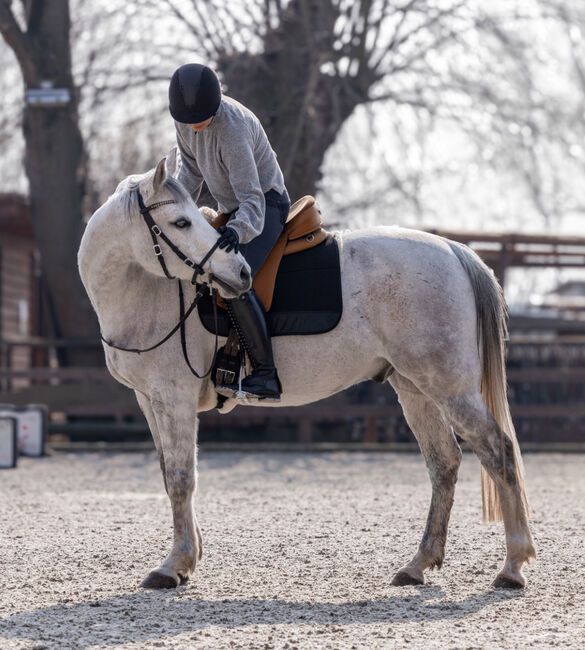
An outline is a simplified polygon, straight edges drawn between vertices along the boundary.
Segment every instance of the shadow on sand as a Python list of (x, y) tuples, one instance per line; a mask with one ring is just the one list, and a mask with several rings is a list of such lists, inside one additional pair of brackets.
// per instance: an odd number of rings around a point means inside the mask
[(426, 586), (414, 588), (416, 592), (374, 600), (352, 601), (338, 603), (290, 601), (283, 599), (235, 599), (213, 600), (198, 597), (192, 588), (180, 588), (175, 591), (144, 591), (101, 600), (51, 606), (0, 618), (0, 638), (34, 641), (38, 648), (68, 647), (83, 648), (96, 645), (108, 647), (125, 643), (143, 643), (199, 631), (211, 626), (229, 628), (264, 625), (346, 625), (351, 624), (429, 622), (444, 620), (461, 620), (484, 609), (522, 596), (522, 591), (486, 591), (473, 594), (461, 601), (449, 601), (440, 587)]

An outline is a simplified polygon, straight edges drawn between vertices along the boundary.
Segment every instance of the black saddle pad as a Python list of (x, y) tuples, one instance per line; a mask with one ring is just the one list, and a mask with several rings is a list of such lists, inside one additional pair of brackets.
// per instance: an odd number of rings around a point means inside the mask
[[(271, 308), (267, 315), (267, 322), (272, 336), (289, 335), (307, 335), (328, 332), (338, 324), (342, 314), (342, 298), (338, 242), (330, 234), (324, 242), (310, 249), (283, 257), (277, 273), (273, 300)], [(199, 315), (204, 326), (210, 332), (215, 333), (213, 308), (209, 291), (198, 304)], [(218, 333), (222, 336), (227, 336), (231, 324), (225, 310), (218, 309)]]

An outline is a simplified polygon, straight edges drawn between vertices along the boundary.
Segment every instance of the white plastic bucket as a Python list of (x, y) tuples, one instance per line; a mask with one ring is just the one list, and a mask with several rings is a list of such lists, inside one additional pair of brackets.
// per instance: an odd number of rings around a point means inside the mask
[(6, 415), (0, 415), (0, 469), (16, 467), (17, 461), (18, 453), (17, 440), (17, 418)]
[(0, 405), (0, 417), (12, 417), (16, 419), (17, 425), (17, 437), (18, 451), (23, 455), (37, 457), (44, 455), (48, 424), (48, 419), (47, 408), (42, 405), (29, 405), (22, 407), (17, 407), (9, 405)]

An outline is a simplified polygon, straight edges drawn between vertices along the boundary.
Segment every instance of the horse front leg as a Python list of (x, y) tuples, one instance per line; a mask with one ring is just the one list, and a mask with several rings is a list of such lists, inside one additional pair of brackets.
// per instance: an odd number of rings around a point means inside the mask
[(412, 560), (398, 571), (392, 581), (392, 585), (397, 586), (425, 584), (424, 571), (429, 568), (441, 568), (444, 559), (448, 525), (454, 498), (454, 494), (461, 457), (461, 451), (451, 428), (445, 421), (436, 405), (424, 395), (407, 379), (398, 375), (390, 380), (397, 393), (406, 419), (418, 443), (426, 463), (432, 487), (431, 501), (424, 533), (417, 552)]
[(163, 475), (163, 481), (165, 476), (165, 471), (164, 456), (161, 444), (160, 436), (154, 413), (149, 398), (143, 393), (135, 389), (135, 395), (140, 408), (148, 424), (159, 458), (161, 468)]
[[(201, 533), (193, 511), (192, 501), (197, 482), (196, 457), (196, 438), (197, 424), (196, 409), (187, 396), (182, 402), (175, 399), (169, 401), (158, 398), (150, 399), (150, 411), (141, 404), (152, 431), (154, 426), (153, 437), (159, 441), (157, 445), (166, 490), (171, 503), (174, 530), (173, 545), (170, 553), (161, 565), (148, 574), (141, 586), (147, 588), (173, 588), (187, 581), (195, 569), (197, 561), (201, 558), (202, 548)], [(189, 396), (192, 403), (193, 396)]]

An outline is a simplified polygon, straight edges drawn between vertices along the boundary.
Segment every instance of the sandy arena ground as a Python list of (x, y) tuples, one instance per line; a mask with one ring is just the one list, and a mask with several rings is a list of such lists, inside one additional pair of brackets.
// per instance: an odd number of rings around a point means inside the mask
[(481, 525), (479, 466), (471, 455), (464, 456), (451, 524), (446, 561), (442, 571), (429, 573), (426, 587), (391, 587), (392, 574), (414, 554), (422, 533), (431, 490), (421, 455), (342, 453), (335, 454), (217, 453), (200, 453), (200, 478), (197, 507), (204, 538), (204, 556), (191, 583), (172, 591), (145, 591), (137, 587), (144, 576), (168, 554), (171, 537), (170, 512), (155, 454), (95, 454), (57, 455), (43, 459), (21, 459), (18, 469), (0, 472), (0, 649), (157, 648), (363, 649), (386, 648), (585, 648), (585, 456), (526, 455), (527, 479), (534, 512), (532, 523), (539, 556), (526, 570), (529, 585), (524, 592), (490, 590), (490, 584), (504, 558), (502, 524)]

